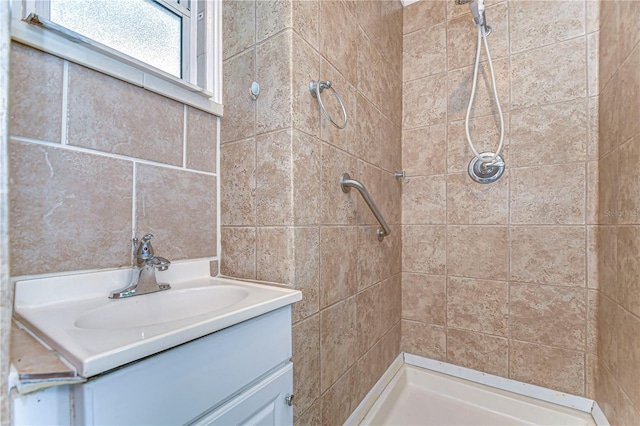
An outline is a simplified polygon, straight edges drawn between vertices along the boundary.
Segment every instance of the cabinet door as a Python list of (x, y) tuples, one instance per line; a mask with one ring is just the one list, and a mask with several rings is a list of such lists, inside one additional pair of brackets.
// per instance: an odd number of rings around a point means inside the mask
[(293, 386), (293, 371), (292, 366), (290, 362), (281, 368), (219, 408), (201, 418), (192, 424), (197, 426), (214, 425), (243, 425), (270, 426), (293, 425), (293, 407), (286, 404), (286, 397), (292, 394)]

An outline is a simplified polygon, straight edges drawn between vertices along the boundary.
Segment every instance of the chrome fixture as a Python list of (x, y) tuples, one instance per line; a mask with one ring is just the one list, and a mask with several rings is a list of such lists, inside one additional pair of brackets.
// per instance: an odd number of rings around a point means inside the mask
[(340, 177), (340, 185), (344, 193), (349, 193), (351, 188), (352, 187), (356, 188), (360, 193), (377, 220), (381, 226), (377, 229), (378, 241), (383, 241), (384, 237), (390, 235), (391, 230), (377, 207), (373, 201), (367, 189), (363, 184), (356, 180), (352, 180), (348, 173), (343, 173)]
[(253, 81), (250, 87), (250, 93), (253, 100), (257, 100), (259, 95), (260, 89), (259, 83), (257, 81)]
[(483, 0), (455, 0), (456, 5), (470, 4), (470, 9), (472, 14), (474, 18), (473, 21), (475, 25), (481, 25), (485, 31), (485, 33), (487, 36), (492, 32), (492, 28), (486, 24), (485, 8)]
[[(484, 0), (455, 0), (456, 4), (460, 5), (469, 3), (472, 14), (474, 18), (473, 21), (477, 28), (477, 44), (475, 62), (471, 92), (465, 119), (465, 128), (468, 145), (474, 156), (469, 164), (468, 169), (470, 177), (476, 182), (485, 184), (493, 182), (503, 175), (505, 164), (503, 160), (500, 156), (504, 145), (504, 119), (501, 108), (496, 85), (495, 74), (489, 49), (486, 37), (491, 33), (492, 29), (486, 23)], [(469, 121), (477, 86), (479, 64), (482, 43), (483, 41), (490, 73), (493, 92), (500, 121), (500, 132), (498, 148), (495, 153), (491, 152), (479, 153), (474, 146), (471, 137), (469, 127)]]
[[(319, 81), (311, 80), (309, 83), (309, 89), (313, 97), (317, 99), (321, 110), (330, 123), (339, 129), (344, 129), (347, 124), (347, 113), (344, 105), (342, 100), (338, 94), (332, 86), (331, 81)], [(321, 94), (324, 89), (331, 89), (331, 90), (338, 101), (342, 110), (343, 116), (343, 123), (341, 124), (336, 123), (331, 117), (327, 111), (321, 98)]]
[[(478, 157), (473, 157), (469, 164), (468, 169), (469, 176), (476, 182), (484, 184), (492, 183), (501, 177), (504, 171), (505, 164), (501, 156), (495, 156), (495, 162), (489, 163), (482, 162)], [(481, 158), (494, 158), (494, 153), (488, 152), (479, 154)]]
[(171, 289), (170, 285), (165, 283), (158, 283), (156, 279), (156, 269), (159, 271), (166, 271), (170, 265), (170, 261), (164, 258), (154, 256), (154, 251), (150, 241), (154, 236), (151, 234), (145, 234), (139, 242), (137, 238), (133, 239), (135, 263), (133, 268), (131, 282), (128, 286), (110, 293), (109, 298), (113, 299), (117, 299), (146, 294)]
[(402, 182), (409, 182), (409, 179), (406, 178), (406, 173), (403, 169), (403, 171), (395, 171), (394, 174), (395, 179), (400, 180), (402, 180)]

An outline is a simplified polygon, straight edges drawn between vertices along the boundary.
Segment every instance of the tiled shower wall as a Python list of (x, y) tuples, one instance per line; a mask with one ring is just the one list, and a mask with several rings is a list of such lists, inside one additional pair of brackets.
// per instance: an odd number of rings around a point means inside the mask
[(640, 3), (635, 1), (603, 1), (601, 5), (600, 68), (600, 168), (598, 247), (599, 299), (598, 325), (599, 337), (598, 352), (599, 356), (596, 399), (611, 424), (628, 425), (640, 425), (640, 172), (638, 168), (640, 164), (640, 23)]
[(213, 116), (121, 81), (20, 44), (13, 42), (11, 53), (9, 126), (10, 136), (10, 237), (11, 275), (15, 276), (131, 266), (131, 239), (133, 235), (154, 234), (153, 244), (157, 254), (172, 261), (196, 258), (214, 258), (217, 253), (216, 148), (217, 118)]
[[(579, 395), (593, 396), (596, 343), (595, 322), (596, 289), (594, 256), (597, 188), (598, 3), (589, 1), (487, 1), (486, 17), (494, 32), (488, 37), (505, 124), (505, 175), (489, 186), (473, 183), (465, 171), (472, 156), (465, 140), (464, 120), (471, 87), (477, 33), (467, 6), (456, 6), (453, 0), (444, 2), (423, 0), (404, 9), (403, 106), (403, 166), (410, 179), (403, 185), (402, 278), (402, 350), (494, 374)], [(490, 79), (483, 49), (478, 91), (471, 115), (471, 134), (480, 152), (497, 148), (499, 124), (496, 106), (488, 89)]]
[[(392, 173), (400, 168), (402, 37), (402, 7), (399, 1), (346, 2), (340, 1), (230, 1), (224, 1), (224, 94), (225, 114), (221, 126), (221, 204), (222, 238), (221, 272), (227, 275), (286, 283), (303, 291), (303, 300), (293, 306), (295, 423), (341, 425), (399, 352), (400, 336), (400, 250), (401, 186)], [(320, 114), (317, 102), (308, 91), (309, 80), (330, 80), (345, 103), (349, 122), (344, 130), (334, 129)], [(339, 187), (339, 176), (344, 172), (365, 183), (393, 230), (383, 242), (377, 242), (375, 220), (355, 190), (346, 195)], [(330, 91), (322, 93), (330, 113), (340, 120), (340, 113)], [(249, 87), (254, 79), (261, 85), (258, 100), (251, 99)]]

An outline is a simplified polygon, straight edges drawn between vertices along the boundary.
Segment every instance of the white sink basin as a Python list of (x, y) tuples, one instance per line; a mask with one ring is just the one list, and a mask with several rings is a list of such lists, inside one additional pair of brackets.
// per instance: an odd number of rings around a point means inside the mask
[(223, 278), (210, 278), (208, 261), (172, 263), (170, 270), (158, 274), (158, 281), (171, 283), (172, 289), (118, 300), (108, 299), (109, 291), (128, 285), (131, 273), (129, 269), (17, 281), (14, 311), (18, 320), (59, 353), (77, 369), (79, 375), (89, 377), (184, 343), (301, 300), (301, 292), (288, 288)]
[(148, 294), (144, 297), (140, 296), (122, 299), (88, 311), (77, 318), (73, 325), (80, 329), (88, 329), (119, 330), (146, 327), (204, 316), (209, 317), (213, 315), (218, 311), (236, 304), (247, 298), (251, 294), (248, 289), (236, 286), (219, 284), (203, 287), (197, 287), (172, 291)]

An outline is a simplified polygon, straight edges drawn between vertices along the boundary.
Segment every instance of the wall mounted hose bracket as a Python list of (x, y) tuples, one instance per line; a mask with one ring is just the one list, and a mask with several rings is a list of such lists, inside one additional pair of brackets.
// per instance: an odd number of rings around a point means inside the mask
[(352, 180), (347, 172), (340, 175), (340, 184), (341, 188), (344, 193), (349, 193), (351, 188), (352, 187), (356, 188), (360, 193), (380, 225), (377, 231), (378, 240), (383, 241), (385, 236), (390, 235), (391, 231), (387, 223), (374, 202), (365, 186), (357, 180)]
[[(329, 121), (332, 124), (339, 129), (344, 129), (347, 124), (347, 113), (344, 105), (342, 100), (338, 94), (332, 86), (330, 81), (319, 81), (311, 80), (309, 84), (309, 89), (313, 97), (317, 99), (320, 108), (324, 115)], [(321, 98), (321, 94), (324, 89), (330, 89), (335, 97), (338, 101), (342, 110), (343, 116), (343, 123), (339, 124), (335, 122), (327, 111)]]

